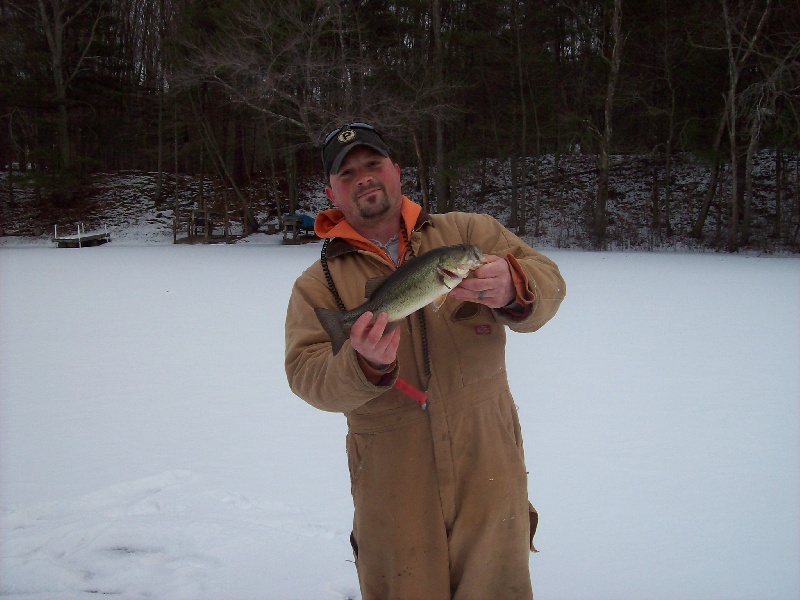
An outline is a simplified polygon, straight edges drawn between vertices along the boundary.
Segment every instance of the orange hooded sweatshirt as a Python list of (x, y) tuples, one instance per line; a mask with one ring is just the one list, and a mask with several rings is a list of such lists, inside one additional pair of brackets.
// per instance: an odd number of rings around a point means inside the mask
[[(337, 209), (329, 209), (318, 214), (315, 221), (315, 233), (322, 239), (338, 237), (345, 240), (358, 248), (370, 251), (382, 257), (391, 264), (394, 264), (384, 250), (357, 232), (347, 221), (341, 210)], [(422, 213), (422, 207), (403, 196), (401, 208), (401, 215), (407, 236), (400, 236), (399, 242), (398, 259), (401, 264), (406, 253), (406, 244), (417, 224), (419, 218)]]

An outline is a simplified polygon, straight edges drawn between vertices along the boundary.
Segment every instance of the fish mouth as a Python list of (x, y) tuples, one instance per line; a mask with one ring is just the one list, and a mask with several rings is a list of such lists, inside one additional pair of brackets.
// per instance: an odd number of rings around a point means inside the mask
[(481, 249), (477, 246), (472, 246), (472, 256), (473, 260), (474, 260), (480, 264), (486, 264), (487, 261)]

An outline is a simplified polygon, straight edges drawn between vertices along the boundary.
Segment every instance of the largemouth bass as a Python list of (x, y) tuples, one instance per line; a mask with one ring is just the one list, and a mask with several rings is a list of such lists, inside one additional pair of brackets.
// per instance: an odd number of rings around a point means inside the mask
[(390, 323), (398, 321), (433, 302), (435, 311), (441, 306), (450, 290), (457, 286), (471, 271), (487, 262), (478, 246), (468, 244), (444, 246), (429, 251), (405, 263), (388, 277), (367, 281), (366, 295), (370, 299), (352, 310), (343, 311), (321, 308), (315, 308), (315, 314), (332, 341), (333, 354), (337, 354), (349, 336), (350, 329), (355, 321), (366, 312), (372, 312), (375, 318), (382, 312), (387, 312)]

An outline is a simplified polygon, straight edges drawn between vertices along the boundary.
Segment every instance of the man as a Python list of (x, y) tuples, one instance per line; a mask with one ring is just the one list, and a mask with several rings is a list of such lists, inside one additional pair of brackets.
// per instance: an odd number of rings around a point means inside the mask
[[(528, 561), (537, 518), (527, 498), (527, 478), (517, 411), (508, 387), (505, 366), (505, 326), (520, 332), (535, 331), (555, 314), (565, 294), (565, 285), (556, 265), (524, 243), (489, 216), (460, 213), (429, 215), (401, 193), (400, 172), (380, 134), (367, 123), (352, 123), (329, 133), (322, 150), (327, 196), (336, 208), (318, 214), (314, 229), (324, 241), (322, 258), (297, 279), (290, 299), (286, 321), (286, 371), (291, 390), (318, 409), (345, 413), (348, 422), (347, 453), (355, 511), (352, 540), (363, 600), (491, 600), (532, 598)], [(363, 303), (365, 281), (390, 274), (398, 265), (436, 247), (463, 243), (478, 244), (488, 261), (449, 293), (449, 298), (436, 313), (431, 306), (387, 328), (387, 315), (366, 313), (356, 321), (344, 346), (334, 356), (329, 339), (313, 312), (315, 307), (349, 309)]]

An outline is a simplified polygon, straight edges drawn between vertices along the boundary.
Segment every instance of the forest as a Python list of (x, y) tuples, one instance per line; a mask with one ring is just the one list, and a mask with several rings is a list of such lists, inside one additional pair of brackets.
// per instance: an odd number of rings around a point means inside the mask
[[(731, 251), (751, 245), (754, 199), (766, 185), (771, 236), (797, 251), (800, 225), (800, 15), (795, 0), (0, 0), (0, 164), (5, 172), (2, 200), (6, 214), (14, 208), (20, 189), (34, 190), (35, 201), (52, 214), (72, 208), (96, 173), (154, 172), (153, 205), (169, 207), (186, 177), (219, 181), (249, 232), (260, 227), (245, 190), (256, 179), (266, 182), (265, 193), (277, 214), (297, 209), (302, 178), (322, 177), (318, 151), (327, 132), (351, 121), (368, 121), (384, 133), (401, 165), (416, 168), (415, 184), (421, 202), (433, 213), (460, 209), (458, 187), (465, 165), (476, 165), (484, 187), (489, 159), (510, 164), (507, 225), (522, 234), (539, 219), (540, 203), (566, 175), (562, 165), (576, 155), (588, 157), (594, 189), (580, 202), (580, 228), (588, 247), (603, 248), (609, 244), (609, 203), (614, 197), (614, 169), (627, 157), (646, 158), (652, 202), (647, 228), (671, 236), (676, 203), (690, 201), (672, 194), (674, 163), (687, 155), (704, 167), (707, 182), (691, 201), (692, 222), (685, 233), (700, 240), (714, 209), (725, 216), (720, 246)], [(758, 176), (755, 157), (768, 156), (771, 181)]]

